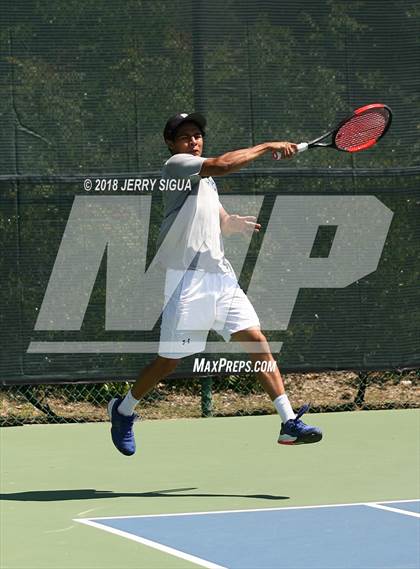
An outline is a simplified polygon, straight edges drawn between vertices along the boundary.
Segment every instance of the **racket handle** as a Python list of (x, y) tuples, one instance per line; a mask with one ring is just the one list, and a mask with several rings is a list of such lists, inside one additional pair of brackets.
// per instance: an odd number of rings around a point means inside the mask
[[(297, 152), (299, 153), (304, 151), (308, 149), (308, 143), (304, 142), (302, 143), (297, 144)], [(281, 152), (277, 151), (273, 151), (272, 156), (274, 160), (280, 160), (282, 159)]]

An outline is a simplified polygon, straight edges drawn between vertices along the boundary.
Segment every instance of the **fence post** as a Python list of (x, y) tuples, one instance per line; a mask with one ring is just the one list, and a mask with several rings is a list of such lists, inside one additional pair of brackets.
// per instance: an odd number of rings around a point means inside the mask
[(355, 397), (355, 401), (354, 402), (357, 407), (359, 407), (363, 406), (364, 402), (365, 394), (369, 379), (369, 373), (367, 372), (359, 372), (358, 374), (359, 380), (359, 384), (357, 393)]
[(202, 417), (212, 417), (213, 413), (212, 385), (213, 381), (212, 377), (205, 377), (201, 379), (201, 411)]
[(27, 385), (23, 385), (20, 387), (20, 391), (27, 400), (30, 403), (37, 409), (39, 410), (47, 416), (47, 419), (54, 419), (59, 423), (60, 417), (55, 414), (51, 409), (47, 403), (45, 403), (37, 397), (37, 390), (36, 386)]

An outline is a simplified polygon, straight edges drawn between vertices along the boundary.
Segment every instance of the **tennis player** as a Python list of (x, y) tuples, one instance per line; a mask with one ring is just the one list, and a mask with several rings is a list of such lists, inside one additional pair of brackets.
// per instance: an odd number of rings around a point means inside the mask
[[(136, 449), (133, 426), (136, 416), (134, 410), (140, 399), (160, 381), (174, 371), (180, 359), (204, 351), (209, 330), (214, 329), (226, 339), (242, 343), (252, 362), (275, 362), (253, 306), (239, 285), (234, 270), (224, 254), (222, 235), (259, 231), (260, 227), (254, 216), (231, 215), (225, 211), (219, 200), (217, 188), (213, 178), (237, 171), (268, 152), (277, 151), (285, 158), (291, 158), (297, 151), (297, 145), (289, 142), (266, 142), (249, 148), (232, 151), (215, 158), (202, 157), (206, 119), (199, 113), (182, 113), (171, 117), (164, 128), (164, 139), (172, 156), (164, 164), (162, 177), (190, 180), (191, 191), (164, 191), (165, 212), (158, 240), (160, 259), (166, 269), (165, 294), (166, 305), (163, 311), (158, 355), (142, 372), (125, 398), (113, 398), (108, 405), (113, 443), (123, 455), (133, 455)], [(272, 364), (275, 371), (259, 371), (256, 375), (281, 418), (281, 426), (278, 443), (289, 445), (319, 442), (322, 437), (321, 429), (305, 424), (300, 418), (308, 409), (307, 404), (295, 414), (288, 399), (278, 367)], [(170, 229), (170, 237), (165, 239)]]

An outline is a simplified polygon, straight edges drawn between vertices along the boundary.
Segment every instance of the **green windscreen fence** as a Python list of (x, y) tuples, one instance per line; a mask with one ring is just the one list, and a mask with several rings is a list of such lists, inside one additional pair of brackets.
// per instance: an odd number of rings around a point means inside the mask
[[(284, 163), (272, 161), (269, 153), (237, 174), (216, 179), (221, 201), (228, 212), (257, 215), (263, 230), (246, 242), (236, 236), (225, 240), (225, 247), (244, 289), (257, 309), (263, 328), (284, 370), (356, 369), (365, 370), (415, 367), (420, 365), (419, 212), (420, 192), (419, 3), (412, 0), (384, 1), (299, 0), (292, 2), (262, 0), (180, 1), (7, 1), (2, 3), (0, 26), (0, 219), (1, 253), (0, 377), (3, 383), (45, 382), (133, 377), (153, 356), (159, 338), (160, 318), (148, 327), (109, 327), (110, 284), (116, 250), (124, 253), (123, 217), (135, 211), (146, 246), (144, 273), (153, 261), (163, 209), (163, 192), (158, 189), (162, 164), (169, 156), (161, 135), (167, 118), (178, 112), (202, 111), (208, 121), (204, 157), (271, 140), (305, 141), (321, 134), (356, 107), (380, 101), (390, 106), (395, 116), (389, 133), (375, 148), (353, 155), (329, 150), (312, 150)], [(105, 234), (113, 210), (121, 239), (104, 238), (98, 246), (99, 262), (85, 282), (75, 280), (75, 271), (85, 268), (91, 235)], [(141, 280), (124, 283), (124, 295), (113, 310), (131, 311)], [(204, 355), (209, 359), (245, 357), (238, 353), (229, 354), (221, 337), (211, 331), (208, 343), (221, 346)], [(155, 189), (128, 191), (128, 180), (157, 180)], [(176, 369), (183, 377), (193, 374), (193, 357), (188, 358)], [(89, 292), (85, 308), (74, 306), (78, 286)], [(153, 301), (161, 292), (146, 288), (141, 292)], [(78, 236), (73, 250), (66, 249), (70, 232)], [(73, 221), (84, 207), (95, 214)], [(47, 292), (53, 287), (64, 292), (52, 298)]]

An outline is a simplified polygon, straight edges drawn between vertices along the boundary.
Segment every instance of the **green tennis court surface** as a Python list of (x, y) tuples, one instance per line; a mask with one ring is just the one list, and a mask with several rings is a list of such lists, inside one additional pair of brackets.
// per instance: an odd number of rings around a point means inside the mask
[[(418, 409), (313, 415), (310, 422), (324, 428), (325, 438), (320, 444), (293, 448), (276, 445), (279, 422), (278, 416), (142, 422), (135, 425), (139, 452), (132, 458), (120, 456), (111, 445), (108, 424), (40, 425), (1, 429), (2, 521), (1, 569), (22, 568), (168, 568), (197, 566), (195, 562), (118, 535), (79, 523), (73, 519), (99, 519), (157, 514), (243, 510), (285, 509), (280, 511), (282, 518), (267, 518), (268, 538), (257, 542), (251, 552), (259, 558), (255, 547), (261, 547), (261, 558), (265, 564), (278, 557), (278, 568), (286, 557), (302, 544), (302, 534), (295, 540), (288, 528), (292, 511), (294, 522), (313, 533), (324, 527), (330, 532), (351, 521), (351, 512), (358, 512), (358, 506), (340, 508), (340, 524), (333, 525), (320, 514), (325, 508), (313, 508), (309, 517), (290, 507), (394, 501), (399, 504), (388, 506), (415, 514), (411, 516), (367, 507), (373, 525), (384, 515), (390, 524), (404, 524), (404, 531), (395, 530), (394, 560), (388, 558), (390, 567), (411, 566), (404, 556), (411, 546), (412, 523), (417, 525), (416, 507), (402, 502), (419, 498), (420, 414)], [(224, 530), (227, 541), (235, 539), (236, 527), (227, 515)], [(205, 525), (202, 542), (211, 540), (213, 528)], [(246, 567), (247, 562), (236, 558), (228, 566)], [(360, 560), (354, 566), (349, 559), (346, 567), (361, 567)], [(287, 543), (280, 541), (287, 531)], [(414, 543), (411, 554), (417, 556)]]

